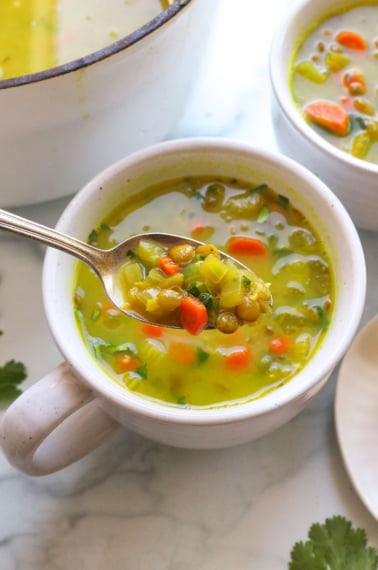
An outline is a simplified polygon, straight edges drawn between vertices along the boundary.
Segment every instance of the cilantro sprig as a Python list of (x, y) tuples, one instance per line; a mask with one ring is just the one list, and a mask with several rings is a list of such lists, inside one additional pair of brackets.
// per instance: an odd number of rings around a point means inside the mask
[(0, 402), (10, 401), (16, 399), (21, 393), (19, 385), (26, 377), (26, 370), (25, 365), (12, 359), (0, 367)]
[(315, 523), (311, 526), (308, 532), (308, 540), (304, 542), (297, 542), (292, 549), (289, 570), (378, 570), (378, 552), (375, 548), (367, 546), (367, 538), (365, 530), (360, 528), (355, 529), (345, 517), (338, 515), (331, 518), (327, 518), (323, 524)]

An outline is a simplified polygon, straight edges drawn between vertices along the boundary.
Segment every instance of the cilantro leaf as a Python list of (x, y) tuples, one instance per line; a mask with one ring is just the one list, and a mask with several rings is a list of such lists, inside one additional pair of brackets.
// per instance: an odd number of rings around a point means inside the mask
[(205, 363), (208, 359), (210, 356), (210, 354), (202, 349), (200, 348), (198, 348), (196, 352), (196, 360), (199, 365), (201, 365)]
[(0, 367), (0, 401), (8, 401), (13, 400), (21, 394), (21, 390), (17, 387), (26, 377), (26, 369), (24, 364), (20, 362), (16, 362), (15, 360), (10, 360), (4, 365)]
[(296, 542), (291, 552), (291, 558), (288, 570), (378, 570), (378, 551), (371, 547), (367, 547), (367, 539), (366, 532), (362, 529), (354, 529), (350, 521), (339, 515), (325, 520), (325, 524), (314, 523), (309, 529), (307, 542)]

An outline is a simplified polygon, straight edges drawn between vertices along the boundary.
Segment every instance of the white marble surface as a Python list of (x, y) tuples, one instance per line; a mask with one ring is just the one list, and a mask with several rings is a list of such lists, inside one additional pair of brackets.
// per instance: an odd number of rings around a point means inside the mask
[[(256, 442), (220, 451), (189, 451), (164, 447), (124, 430), (90, 456), (57, 474), (37, 479), (27, 477), (14, 470), (0, 453), (0, 570), (7, 570), (126, 570), (248, 570), (287, 570), (291, 549), (296, 541), (304, 539), (311, 523), (340, 513), (367, 530), (370, 544), (378, 548), (378, 525), (363, 506), (350, 484), (340, 456), (334, 429), (333, 410), (337, 370), (326, 386), (306, 410), (282, 429)], [(289, 0), (267, 0), (261, 4), (250, 0), (213, 0), (222, 6), (215, 33), (203, 71), (185, 115), (171, 136), (210, 135), (242, 139), (275, 150), (269, 108), (268, 52), (272, 32)], [(2, 233), (0, 237), (0, 328), (5, 333), (0, 338), (0, 364), (13, 357), (24, 361), (28, 369), (26, 388), (61, 360), (49, 332), (43, 312), (40, 282), (44, 249), (34, 243)], [(368, 295), (361, 326), (377, 312), (377, 260), (378, 234), (360, 231), (368, 267)], [(17, 212), (47, 224), (53, 225), (68, 200), (64, 199), (51, 203), (19, 208)]]

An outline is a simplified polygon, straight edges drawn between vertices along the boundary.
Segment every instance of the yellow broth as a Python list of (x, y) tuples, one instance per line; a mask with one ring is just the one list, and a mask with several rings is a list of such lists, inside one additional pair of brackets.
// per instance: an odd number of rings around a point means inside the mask
[(335, 147), (356, 157), (374, 163), (378, 163), (378, 113), (377, 90), (378, 40), (378, 2), (373, 0), (350, 4), (341, 11), (334, 12), (315, 24), (304, 35), (293, 55), (291, 70), (292, 93), (296, 103), (307, 120), (306, 109), (314, 102), (325, 102), (335, 104), (339, 107), (338, 113), (344, 113), (347, 126), (344, 133), (333, 129), (332, 122), (323, 125), (311, 119), (308, 123), (326, 140)]
[[(197, 177), (170, 181), (161, 186), (152, 187), (126, 199), (124, 203), (102, 221), (90, 234), (89, 241), (104, 249), (111, 247), (133, 233), (167, 231), (215, 244), (226, 251), (230, 239), (239, 236), (253, 236), (264, 245), (263, 253), (236, 256), (266, 282), (270, 282), (274, 308), (271, 313), (262, 315), (256, 323), (240, 327), (235, 333), (227, 335), (217, 331), (204, 331), (196, 337), (183, 331), (146, 325), (121, 314), (109, 303), (94, 272), (79, 261), (74, 291), (74, 302), (78, 325), (88, 349), (114, 380), (127, 389), (146, 397), (173, 405), (199, 407), (232, 405), (258, 398), (288, 382), (310, 359), (322, 341), (331, 317), (333, 300), (333, 277), (328, 256), (321, 240), (308, 220), (292, 205), (287, 197), (277, 194), (265, 184), (255, 185), (236, 180)], [(207, 188), (214, 182), (223, 186), (224, 194), (217, 204), (207, 202)]]
[(37, 2), (30, 0), (1, 0), (0, 5), (0, 80), (41, 71), (82, 57), (103, 48), (135, 30), (156, 16), (169, 5), (167, 0), (85, 0), (44, 0)]

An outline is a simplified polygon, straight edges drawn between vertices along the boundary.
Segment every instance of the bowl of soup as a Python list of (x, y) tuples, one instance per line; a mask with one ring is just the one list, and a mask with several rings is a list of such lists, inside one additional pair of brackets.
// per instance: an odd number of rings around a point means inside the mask
[(275, 133), (280, 150), (309, 168), (326, 182), (342, 201), (358, 227), (378, 231), (378, 207), (376, 184), (378, 172), (378, 113), (376, 71), (378, 52), (378, 39), (376, 25), (378, 14), (378, 2), (337, 0), (331, 5), (324, 0), (309, 1), (303, 0), (288, 11), (273, 37), (270, 55), (270, 73), (273, 96), (272, 113)]
[[(167, 232), (200, 241), (201, 247), (188, 257), (186, 251), (157, 251), (140, 242), (125, 254), (127, 286), (134, 290), (135, 298), (152, 322), (142, 322), (125, 315), (109, 302), (95, 273), (86, 264), (60, 251), (48, 249), (43, 270), (43, 303), (51, 332), (65, 362), (37, 382), (9, 407), (2, 422), (2, 449), (13, 464), (30, 474), (45, 474), (61, 468), (93, 449), (121, 425), (157, 441), (182, 448), (221, 448), (246, 442), (270, 433), (297, 415), (319, 392), (348, 347), (358, 327), (365, 300), (366, 278), (364, 254), (355, 226), (340, 200), (318, 177), (291, 159), (236, 141), (205, 138), (167, 141), (133, 153), (99, 173), (71, 200), (59, 220), (56, 228), (106, 250), (128, 237), (143, 233)], [(179, 312), (187, 301), (195, 302), (211, 320), (214, 309), (221, 315), (236, 314), (240, 326), (197, 329), (170, 327), (168, 320), (162, 325), (160, 310), (177, 301), (179, 294), (181, 306), (172, 307)], [(233, 267), (216, 263), (216, 253), (222, 251), (248, 267), (236, 275)], [(250, 285), (258, 277), (272, 297), (258, 295)]]
[[(360, 318), (365, 292), (365, 263), (360, 241), (352, 221), (338, 199), (317, 177), (289, 159), (267, 153), (237, 142), (208, 139), (187, 139), (163, 143), (132, 155), (104, 172), (90, 182), (62, 215), (58, 227), (103, 248), (109, 248), (127, 236), (142, 232), (168, 231), (214, 245), (243, 262), (269, 285), (274, 304), (271, 311), (262, 311), (257, 320), (234, 331), (205, 330), (199, 334), (142, 323), (119, 314), (108, 302), (97, 278), (87, 266), (53, 250), (47, 253), (44, 272), (46, 311), (54, 335), (62, 351), (82, 377), (90, 375), (100, 395), (110, 385), (116, 395), (129, 409), (121, 420), (133, 423), (142, 404), (149, 419), (139, 418), (136, 428), (166, 442), (205, 446), (210, 444), (225, 445), (239, 438), (245, 440), (269, 430), (296, 414), (322, 386), (352, 339)], [(200, 278), (195, 271), (191, 277), (189, 294), (206, 304)], [(209, 425), (209, 432), (195, 442), (191, 429), (198, 434)], [(144, 291), (154, 300), (153, 288), (150, 283)], [(72, 353), (73, 337), (81, 349)], [(216, 441), (217, 426), (225, 439)], [(164, 426), (155, 432), (154, 424), (161, 420)]]
[(165, 138), (179, 117), (196, 79), (196, 73), (210, 34), (215, 11), (213, 3), (208, 0), (173, 1), (169, 0), (111, 0), (105, 3), (94, 0), (79, 1), (45, 0), (41, 2), (4, 2), (0, 8), (0, 115), (2, 127), (0, 137), (0, 166), (3, 182), (0, 201), (2, 207), (14, 206), (48, 200), (75, 193), (95, 173), (128, 153)]

